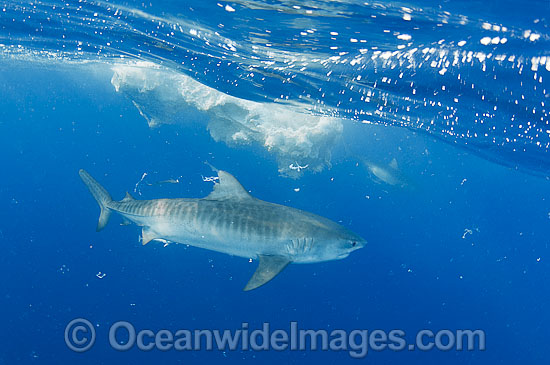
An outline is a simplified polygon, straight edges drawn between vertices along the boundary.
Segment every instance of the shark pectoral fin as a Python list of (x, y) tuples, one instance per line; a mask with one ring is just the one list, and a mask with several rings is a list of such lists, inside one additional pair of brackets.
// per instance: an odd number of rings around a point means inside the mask
[(247, 284), (243, 290), (248, 291), (255, 289), (263, 285), (271, 280), (285, 268), (290, 262), (287, 258), (281, 256), (277, 256), (259, 255), (259, 264), (254, 274)]
[(142, 235), (141, 239), (142, 245), (145, 245), (151, 241), (157, 238), (156, 236), (149, 228), (145, 227), (142, 230)]

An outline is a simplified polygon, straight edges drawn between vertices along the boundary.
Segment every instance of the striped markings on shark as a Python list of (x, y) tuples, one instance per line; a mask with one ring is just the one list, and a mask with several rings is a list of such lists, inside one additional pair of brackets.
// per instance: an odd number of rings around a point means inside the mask
[(213, 191), (205, 198), (195, 198), (136, 200), (129, 193), (120, 201), (113, 200), (108, 192), (85, 170), (78, 171), (80, 176), (100, 206), (100, 215), (96, 231), (102, 230), (108, 222), (112, 212), (120, 213), (125, 223), (134, 223), (142, 227), (142, 245), (154, 240), (166, 243), (171, 242), (184, 244), (246, 258), (259, 259), (259, 266), (243, 290), (247, 291), (260, 287), (272, 279), (291, 263), (314, 263), (342, 259), (367, 244), (363, 238), (335, 222), (315, 214), (290, 207), (260, 200), (250, 195), (243, 187), (236, 178), (227, 172), (215, 169), (218, 175)]

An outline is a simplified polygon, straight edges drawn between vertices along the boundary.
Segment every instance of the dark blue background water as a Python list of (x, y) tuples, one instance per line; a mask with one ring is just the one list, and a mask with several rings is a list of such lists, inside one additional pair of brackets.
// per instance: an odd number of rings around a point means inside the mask
[[(300, 328), (327, 329), (404, 329), (411, 341), (419, 329), (484, 329), (487, 337), (486, 352), (431, 351), (369, 352), (366, 361), (381, 363), (545, 363), (548, 356), (549, 314), (548, 182), (491, 163), (422, 136), (409, 136), (430, 146), (431, 163), (424, 174), (415, 176), (416, 190), (403, 190), (374, 183), (351, 152), (341, 152), (333, 169), (296, 180), (277, 177), (275, 161), (259, 149), (231, 149), (213, 142), (202, 126), (149, 128), (128, 100), (111, 89), (108, 72), (30, 67), (23, 63), (3, 63), (0, 69), (0, 116), (2, 169), (0, 233), (3, 249), (0, 257), (1, 295), (0, 363), (143, 363), (158, 362), (203, 363), (252, 361), (266, 363), (339, 363), (352, 360), (346, 352), (151, 352), (132, 351), (120, 354), (107, 345), (108, 326), (119, 320), (130, 320), (137, 329), (239, 329), (243, 321), (258, 329), (265, 320), (274, 328), (287, 329), (290, 321), (298, 321)], [(78, 168), (87, 168), (117, 199), (133, 187), (144, 172), (154, 173), (151, 182), (182, 175), (180, 185), (141, 186), (143, 197), (204, 197), (212, 187), (200, 177), (212, 175), (204, 160), (233, 173), (256, 197), (309, 210), (341, 222), (365, 237), (370, 244), (343, 260), (314, 265), (291, 265), (271, 283), (253, 292), (240, 291), (256, 267), (247, 260), (179, 245), (164, 247), (158, 242), (143, 246), (138, 242), (139, 230), (136, 226), (120, 227), (115, 218), (101, 234), (94, 231), (99, 208), (77, 176)], [(97, 344), (86, 354), (75, 354), (67, 348), (62, 337), (66, 323), (81, 316), (97, 325)], [(362, 125), (348, 127), (357, 140), (370, 137)], [(401, 139), (404, 132), (386, 132)], [(102, 279), (95, 277), (99, 271), (108, 274)], [(462, 239), (465, 229), (474, 231)]]
[[(406, 3), (312, 2), (301, 4), (249, 0), (234, 3), (157, 1), (145, 4), (76, 1), (0, 2), (0, 244), (0, 364), (29, 363), (231, 363), (256, 362), (264, 364), (370, 362), (384, 364), (546, 364), (550, 355), (549, 224), (550, 165), (547, 100), (549, 60), (548, 1), (531, 1), (528, 6), (512, 1), (410, 1)], [(99, 208), (77, 175), (85, 167), (118, 200), (128, 191), (140, 199), (207, 196), (213, 185), (201, 178), (213, 174), (205, 161), (231, 173), (258, 198), (310, 211), (337, 221), (366, 238), (369, 244), (344, 260), (310, 265), (291, 265), (268, 285), (248, 293), (241, 290), (256, 268), (256, 262), (182, 245), (164, 246), (156, 241), (142, 247), (137, 226), (120, 226), (116, 216), (100, 234), (95, 232)], [(138, 82), (117, 93), (111, 83), (112, 65), (145, 59), (234, 96), (265, 102), (266, 111), (276, 105), (342, 117), (343, 132), (335, 142), (320, 140), (332, 154), (332, 166), (316, 174), (307, 169), (298, 180), (280, 176), (281, 160), (259, 143), (234, 148), (213, 140), (203, 119), (170, 114), (184, 99), (164, 103), (177, 82), (143, 96)], [(108, 327), (120, 320), (130, 321), (137, 329), (239, 329), (245, 321), (255, 330), (268, 321), (273, 329), (287, 329), (293, 320), (303, 329), (363, 329), (404, 330), (409, 344), (420, 329), (483, 329), (486, 334), (486, 351), (369, 351), (366, 360), (353, 360), (347, 352), (156, 351), (117, 352), (108, 345)], [(85, 354), (73, 353), (63, 341), (66, 323), (82, 316), (96, 325), (97, 344)], [(376, 179), (366, 166), (369, 161), (385, 166), (396, 157), (408, 186), (392, 186)], [(134, 96), (147, 111), (177, 124), (150, 128), (132, 102)], [(508, 42), (482, 45), (482, 38), (506, 37)], [(353, 67), (349, 61), (363, 54), (365, 58)], [(445, 67), (458, 51), (460, 62)], [(179, 184), (154, 184), (172, 177)], [(300, 129), (300, 118), (289, 125)], [(410, 33), (408, 42), (396, 37)], [(463, 61), (469, 51), (474, 61)], [(154, 72), (144, 81), (154, 83)], [(380, 52), (392, 52), (386, 60)]]

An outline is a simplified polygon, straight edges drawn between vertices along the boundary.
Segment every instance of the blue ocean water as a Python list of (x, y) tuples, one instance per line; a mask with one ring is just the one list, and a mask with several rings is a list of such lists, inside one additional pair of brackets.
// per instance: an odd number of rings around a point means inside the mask
[[(550, 134), (547, 104), (550, 57), (547, 1), (531, 1), (527, 7), (512, 1), (305, 2), (244, 0), (231, 2), (171, 2), (5, 1), (0, 4), (0, 152), (3, 177), (0, 184), (1, 296), (0, 363), (244, 363), (338, 363), (364, 361), (385, 364), (543, 364), (548, 362), (549, 310)], [(232, 173), (257, 198), (314, 212), (338, 222), (366, 238), (369, 244), (342, 260), (288, 267), (271, 282), (252, 292), (241, 291), (258, 263), (184, 245), (140, 244), (138, 226), (120, 226), (116, 217), (99, 233), (94, 232), (99, 209), (77, 174), (84, 167), (118, 200), (128, 191), (138, 199), (205, 197), (214, 185), (203, 178), (214, 175), (205, 162)], [(404, 330), (408, 344), (420, 330), (482, 329), (486, 336), (486, 350), (369, 350), (364, 360), (351, 358), (349, 351), (258, 351), (250, 350), (176, 351), (117, 351), (109, 344), (109, 327), (123, 319), (139, 330), (240, 329), (245, 321), (253, 331), (268, 322), (272, 329), (288, 329), (293, 321), (306, 330)], [(83, 354), (71, 351), (64, 340), (66, 325), (75, 318), (89, 319), (96, 331), (95, 345)]]

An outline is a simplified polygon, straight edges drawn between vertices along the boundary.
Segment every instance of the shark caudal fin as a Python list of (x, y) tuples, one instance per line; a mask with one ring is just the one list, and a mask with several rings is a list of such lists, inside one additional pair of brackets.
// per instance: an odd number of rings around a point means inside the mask
[(82, 180), (85, 184), (100, 206), (101, 210), (97, 227), (97, 231), (102, 230), (106, 225), (110, 217), (111, 211), (107, 205), (113, 200), (110, 195), (89, 173), (82, 169), (78, 171)]

